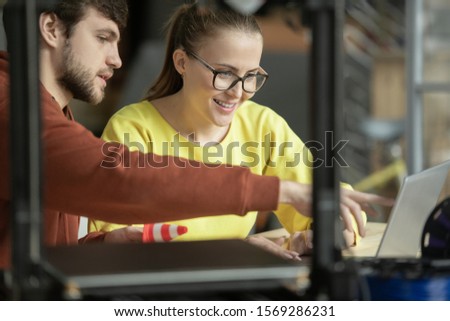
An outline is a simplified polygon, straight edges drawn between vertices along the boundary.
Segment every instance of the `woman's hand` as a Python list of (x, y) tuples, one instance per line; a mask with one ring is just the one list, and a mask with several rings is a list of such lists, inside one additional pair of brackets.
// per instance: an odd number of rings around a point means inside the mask
[(143, 228), (141, 227), (128, 226), (123, 228), (117, 229), (106, 233), (104, 240), (105, 243), (142, 243)]
[(285, 259), (297, 261), (300, 261), (299, 253), (295, 251), (286, 249), (282, 247), (286, 239), (284, 236), (274, 240), (271, 240), (265, 237), (256, 235), (257, 236), (250, 236), (246, 238), (246, 241), (278, 256)]
[[(393, 206), (394, 202), (394, 199), (384, 197), (374, 194), (360, 192), (341, 187), (340, 194), (340, 215), (344, 224), (344, 228), (350, 232), (355, 232), (352, 223), (352, 215), (356, 222), (360, 236), (365, 237), (365, 222), (363, 214), (363, 211), (370, 215), (376, 214), (373, 208), (371, 208), (369, 204), (376, 204), (384, 206)], [(293, 206), (303, 215), (311, 217), (312, 215), (312, 185), (308, 184), (303, 184), (291, 181), (281, 181), (280, 184), (279, 203), (286, 203)]]
[(299, 231), (294, 233), (290, 235), (288, 248), (293, 251), (299, 253), (299, 255), (308, 255), (312, 254), (313, 244), (313, 234), (312, 230), (306, 230), (304, 231)]
[[(304, 231), (299, 231), (291, 234), (289, 238), (288, 249), (298, 253), (302, 256), (303, 255), (311, 255), (313, 252), (313, 230), (306, 230)], [(346, 247), (355, 246), (355, 237), (354, 233), (349, 231), (345, 229), (343, 232), (343, 239), (344, 237)]]

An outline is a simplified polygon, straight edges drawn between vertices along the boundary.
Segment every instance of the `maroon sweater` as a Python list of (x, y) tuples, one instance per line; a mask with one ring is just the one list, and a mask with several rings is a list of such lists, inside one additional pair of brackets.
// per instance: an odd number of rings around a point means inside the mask
[[(254, 175), (246, 168), (218, 166), (208, 167), (203, 164), (171, 157), (131, 152), (124, 146), (116, 143), (107, 143), (96, 137), (80, 124), (70, 119), (68, 106), (63, 111), (47, 90), (41, 86), (42, 110), (43, 182), (44, 228), (45, 245), (61, 245), (77, 243), (79, 215), (87, 216), (91, 218), (123, 224), (178, 220), (193, 217), (216, 215), (231, 213), (242, 215), (251, 210), (274, 210), (277, 206), (279, 179), (275, 177), (267, 177)], [(11, 244), (10, 213), (10, 187), (8, 141), (9, 87), (7, 54), (0, 51), (0, 269), (10, 267)], [(95, 233), (87, 236), (82, 242), (103, 238), (101, 234)]]

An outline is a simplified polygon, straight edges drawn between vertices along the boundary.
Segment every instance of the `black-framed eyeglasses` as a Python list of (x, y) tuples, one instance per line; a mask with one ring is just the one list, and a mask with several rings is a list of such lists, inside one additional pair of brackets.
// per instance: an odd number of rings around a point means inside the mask
[(242, 82), (242, 88), (244, 92), (250, 93), (254, 93), (261, 89), (268, 77), (268, 75), (265, 71), (261, 69), (264, 73), (257, 71), (246, 74), (244, 77), (240, 77), (234, 73), (230, 71), (219, 71), (217, 70), (196, 54), (187, 50), (186, 53), (194, 58), (213, 73), (213, 87), (218, 90), (224, 91), (228, 90), (232, 88), (240, 81)]

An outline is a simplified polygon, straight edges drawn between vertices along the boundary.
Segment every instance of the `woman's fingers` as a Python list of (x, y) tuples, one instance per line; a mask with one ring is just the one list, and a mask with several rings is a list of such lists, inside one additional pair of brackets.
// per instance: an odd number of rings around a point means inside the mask
[(285, 259), (298, 261), (301, 260), (298, 252), (292, 250), (288, 250), (283, 248), (278, 244), (264, 237), (260, 236), (251, 236), (246, 239), (249, 243), (250, 243), (272, 253)]
[(290, 236), (289, 243), (289, 248), (294, 251), (302, 255), (312, 254), (313, 242), (313, 238), (312, 240), (313, 235), (312, 230), (306, 230), (304, 231), (299, 231), (294, 233)]

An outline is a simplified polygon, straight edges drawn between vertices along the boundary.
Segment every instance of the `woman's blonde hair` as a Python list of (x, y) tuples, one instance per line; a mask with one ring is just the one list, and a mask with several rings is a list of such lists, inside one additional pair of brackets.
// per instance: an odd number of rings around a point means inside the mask
[(209, 8), (200, 7), (195, 3), (193, 4), (183, 5), (178, 8), (169, 20), (166, 26), (167, 40), (164, 65), (160, 74), (155, 82), (148, 91), (145, 99), (149, 101), (176, 93), (182, 88), (183, 82), (181, 76), (175, 68), (172, 58), (173, 52), (177, 49), (183, 49), (189, 52), (197, 52), (201, 43), (221, 31), (226, 30), (235, 30), (247, 33), (253, 33), (262, 34), (259, 26), (254, 16), (247, 16), (228, 9), (216, 10)]

